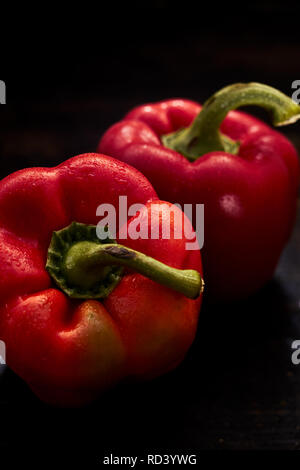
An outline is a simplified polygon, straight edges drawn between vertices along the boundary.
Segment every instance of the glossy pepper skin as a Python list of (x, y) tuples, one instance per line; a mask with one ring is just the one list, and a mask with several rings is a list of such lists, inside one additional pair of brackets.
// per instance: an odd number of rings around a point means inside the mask
[[(108, 129), (99, 142), (98, 150), (121, 160), (137, 168), (150, 180), (160, 197), (182, 205), (186, 203), (203, 203), (205, 207), (205, 229), (204, 246), (202, 252), (207, 292), (212, 300), (231, 300), (246, 297), (261, 287), (272, 276), (282, 250), (291, 232), (295, 216), (299, 175), (298, 155), (292, 144), (282, 135), (258, 119), (246, 113), (232, 110), (242, 104), (261, 104), (258, 99), (243, 100), (239, 95), (239, 103), (227, 104), (226, 99), (220, 100), (222, 90), (206, 103), (206, 111), (211, 112), (217, 97), (220, 101), (217, 117), (221, 115), (224, 102), (225, 108), (220, 129), (222, 134), (239, 143), (237, 155), (213, 146), (208, 140), (209, 134), (202, 125), (202, 137), (195, 137), (196, 145), (205, 137), (209, 151), (203, 151), (199, 156), (195, 150), (190, 160), (180, 152), (164, 145), (164, 137), (170, 134), (176, 137), (176, 131), (194, 125), (195, 130), (197, 116), (201, 116), (201, 104), (183, 99), (173, 99), (139, 106), (130, 111), (123, 119)], [(290, 112), (298, 118), (300, 108), (281, 93), (275, 108), (279, 113), (287, 107), (293, 108)], [(270, 87), (258, 84), (249, 84), (256, 90), (269, 93)], [(247, 85), (233, 85), (228, 92), (243, 90)], [(285, 115), (276, 121), (281, 121), (289, 122)], [(214, 124), (207, 123), (208, 132)], [(265, 108), (273, 110), (267, 101)]]
[[(132, 376), (139, 378), (150, 378), (166, 372), (176, 366), (183, 358), (194, 338), (201, 299), (192, 300), (133, 271), (126, 271), (119, 283), (104, 301), (91, 299), (83, 300), (71, 299), (54, 284), (45, 268), (47, 251), (53, 231), (66, 227), (74, 221), (84, 224), (97, 224), (96, 208), (103, 202), (112, 204), (118, 209), (118, 195), (127, 195), (129, 206), (134, 203), (145, 204), (143, 216), (148, 218), (148, 210), (155, 203), (163, 207), (150, 183), (137, 170), (104, 155), (86, 154), (72, 158), (55, 168), (33, 168), (17, 171), (0, 182), (0, 337), (6, 343), (7, 363), (19, 376), (23, 378), (41, 399), (55, 405), (79, 405), (91, 401), (101, 392), (122, 379)], [(192, 268), (202, 273), (200, 250), (185, 251), (185, 239), (177, 240), (172, 238), (168, 240), (122, 240), (123, 244), (176, 268)]]

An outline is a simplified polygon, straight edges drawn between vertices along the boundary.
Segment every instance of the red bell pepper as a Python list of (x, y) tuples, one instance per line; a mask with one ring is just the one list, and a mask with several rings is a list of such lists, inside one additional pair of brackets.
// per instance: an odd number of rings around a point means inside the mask
[(99, 142), (98, 151), (119, 159), (137, 168), (151, 181), (160, 198), (182, 204), (204, 203), (205, 207), (205, 234), (202, 254), (207, 288), (211, 299), (228, 300), (247, 296), (255, 291), (271, 278), (284, 245), (290, 234), (295, 216), (299, 174), (298, 156), (294, 147), (285, 137), (249, 114), (232, 110), (245, 105), (259, 105), (272, 113), (274, 125), (283, 125), (296, 120), (300, 115), (300, 107), (284, 94), (268, 86), (256, 83), (230, 85), (214, 95), (201, 107), (198, 103), (181, 99), (175, 99), (139, 106), (128, 113), (125, 118), (108, 129)]
[[(175, 217), (171, 219), (170, 239), (126, 239), (122, 246), (110, 239), (101, 242), (96, 235), (96, 207), (103, 202), (112, 204), (118, 213), (118, 197), (126, 194), (129, 204), (140, 203), (145, 205), (138, 214), (128, 220), (128, 226), (137, 216), (147, 219), (154, 205), (161, 217), (156, 219), (159, 225), (167, 214), (170, 204), (159, 201), (152, 186), (137, 170), (106, 156), (93, 154), (72, 158), (55, 168), (34, 168), (21, 170), (0, 181), (0, 339), (5, 341), (7, 364), (24, 379), (41, 399), (53, 404), (76, 405), (90, 401), (104, 389), (126, 377), (151, 378), (174, 368), (183, 358), (194, 338), (201, 301), (202, 280), (199, 274), (202, 270), (199, 250), (185, 251), (186, 239), (174, 239)], [(184, 215), (177, 209), (179, 217)]]

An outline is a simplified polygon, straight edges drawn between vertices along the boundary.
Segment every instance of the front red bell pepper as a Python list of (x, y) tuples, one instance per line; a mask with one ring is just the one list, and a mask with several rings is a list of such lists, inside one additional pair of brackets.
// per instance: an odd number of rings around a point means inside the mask
[(237, 299), (251, 294), (271, 278), (284, 245), (290, 235), (295, 215), (299, 175), (299, 168), (297, 152), (291, 143), (283, 136), (258, 119), (242, 112), (232, 111), (241, 106), (250, 105), (260, 106), (271, 112), (274, 125), (283, 125), (294, 121), (300, 117), (300, 107), (289, 98), (271, 87), (257, 83), (229, 85), (211, 97), (202, 107), (197, 103), (187, 100), (177, 99), (139, 106), (128, 113), (123, 120), (112, 126), (100, 140), (98, 150), (132, 165), (138, 169), (150, 180), (160, 197), (179, 204), (203, 203), (205, 207), (205, 232), (203, 252), (203, 261), (208, 292), (213, 299)]
[[(159, 201), (150, 183), (136, 170), (109, 157), (95, 154), (85, 154), (71, 159), (55, 168), (36, 168), (21, 170), (0, 181), (0, 339), (6, 343), (7, 364), (25, 380), (40, 398), (52, 404), (67, 405), (82, 404), (93, 399), (103, 390), (125, 377), (152, 378), (173, 368), (183, 359), (195, 335), (203, 285), (200, 250), (186, 251), (184, 237), (174, 239), (175, 217), (171, 219), (170, 239), (123, 239), (121, 245), (110, 239), (101, 242), (97, 236), (95, 224), (100, 221), (95, 212), (100, 203), (111, 203), (118, 210), (118, 197), (127, 195), (128, 205), (139, 203), (144, 205), (137, 214), (127, 221), (128, 226), (137, 217), (147, 219), (154, 206), (160, 217), (156, 218), (158, 225), (165, 219), (170, 204)], [(176, 208), (178, 217), (185, 216)]]

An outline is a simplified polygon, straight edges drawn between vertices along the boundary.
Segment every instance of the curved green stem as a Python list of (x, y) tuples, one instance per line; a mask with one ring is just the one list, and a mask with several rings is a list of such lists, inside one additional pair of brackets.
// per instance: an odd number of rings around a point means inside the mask
[(270, 112), (272, 117), (272, 122), (274, 126), (281, 126), (292, 123), (300, 119), (300, 106), (287, 96), (279, 91), (269, 86), (254, 82), (246, 84), (239, 83), (228, 86), (219, 91), (206, 101), (201, 111), (192, 123), (190, 127), (165, 136), (162, 139), (164, 145), (181, 153), (192, 161), (204, 154), (213, 151), (226, 151), (234, 154), (238, 152), (238, 144), (220, 133), (219, 127), (229, 111), (236, 109), (242, 106), (253, 105), (259, 106)]
[(95, 237), (95, 227), (74, 223), (70, 226), (54, 233), (49, 247), (46, 268), (59, 287), (72, 298), (106, 298), (121, 279), (123, 268), (127, 267), (141, 274), (190, 298), (197, 298), (203, 290), (204, 283), (199, 273), (195, 270), (182, 270), (171, 267), (142, 253), (118, 244), (108, 238), (101, 241)]
[(88, 242), (80, 242), (73, 246), (69, 251), (65, 260), (65, 271), (68, 281), (73, 285), (81, 285), (87, 281), (87, 274), (91, 285), (102, 277), (101, 271), (103, 267), (115, 265), (127, 267), (157, 282), (181, 293), (190, 298), (195, 298), (199, 296), (203, 283), (200, 274), (194, 270), (182, 270), (171, 267), (161, 262), (142, 253), (118, 244), (105, 244), (101, 245)]

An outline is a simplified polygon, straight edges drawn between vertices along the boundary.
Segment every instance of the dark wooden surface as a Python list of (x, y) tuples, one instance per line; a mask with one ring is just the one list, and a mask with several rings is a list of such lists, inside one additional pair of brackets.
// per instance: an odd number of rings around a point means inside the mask
[[(20, 379), (8, 369), (0, 379), (0, 450), (12, 458), (19, 454), (24, 461), (30, 461), (38, 448), (47, 459), (51, 456), (85, 455), (95, 462), (111, 452), (121, 455), (142, 455), (148, 452), (202, 451), (216, 449), (239, 450), (300, 449), (300, 367), (291, 363), (291, 342), (300, 338), (300, 210), (293, 235), (283, 254), (273, 280), (252, 298), (238, 304), (214, 307), (205, 304), (201, 312), (197, 338), (183, 364), (175, 371), (150, 383), (118, 387), (91, 406), (81, 410), (53, 409), (39, 402)], [(293, 38), (264, 34), (263, 30), (252, 31), (248, 29), (238, 37), (231, 31), (222, 33), (206, 30), (204, 35), (186, 34), (183, 38), (158, 36), (138, 42), (132, 37), (92, 57), (76, 60), (72, 57), (55, 64), (54, 59), (42, 61), (32, 74), (21, 82), (9, 74), (0, 78), (6, 80), (9, 104), (0, 108), (0, 176), (4, 177), (11, 172), (27, 166), (52, 166), (73, 155), (94, 150), (102, 132), (134, 105), (142, 102), (176, 96), (183, 96), (202, 101), (217, 89), (231, 82), (252, 80), (265, 82), (291, 94), (291, 81), (300, 78), (298, 60), (299, 45)], [(300, 150), (299, 125), (283, 131)], [(57, 81), (53, 69), (59, 69)]]

